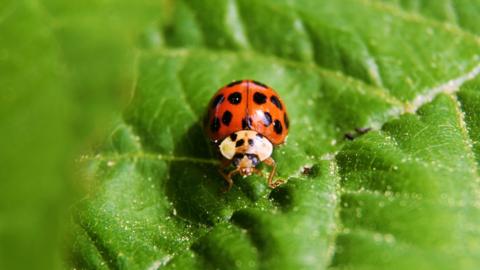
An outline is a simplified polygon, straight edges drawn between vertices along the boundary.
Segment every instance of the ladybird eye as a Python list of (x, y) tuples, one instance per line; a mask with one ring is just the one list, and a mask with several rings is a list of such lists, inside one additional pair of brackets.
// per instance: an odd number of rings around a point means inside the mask
[(232, 162), (234, 166), (238, 166), (240, 162), (241, 158), (242, 160), (244, 156), (244, 154), (238, 153), (233, 156), (233, 160)]
[(260, 162), (258, 156), (255, 154), (246, 154), (248, 159), (251, 160), (253, 166), (257, 166)]
[(236, 159), (242, 159), (244, 156), (244, 154), (240, 153), (236, 153), (233, 158)]

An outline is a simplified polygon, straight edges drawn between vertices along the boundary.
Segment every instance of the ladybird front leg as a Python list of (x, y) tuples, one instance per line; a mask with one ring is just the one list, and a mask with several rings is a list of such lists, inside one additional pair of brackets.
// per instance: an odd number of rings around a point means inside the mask
[(284, 181), (282, 180), (277, 180), (274, 182), (273, 183), (273, 178), (275, 174), (276, 170), (276, 162), (272, 159), (274, 158), (269, 157), (263, 161), (265, 164), (272, 167), (271, 171), (268, 178), (268, 184), (272, 189), (284, 183)]
[(220, 165), (219, 172), (228, 184), (228, 187), (224, 189), (221, 190), (224, 192), (228, 192), (232, 188), (233, 184), (232, 176), (240, 170), (236, 169), (231, 171), (227, 174), (223, 171), (231, 164), (231, 160), (225, 160), (227, 159), (223, 160), (222, 161)]
[(228, 159), (222, 159), (220, 163), (219, 170), (221, 170), (223, 173), (223, 169), (224, 170), (230, 165), (232, 161)]
[(233, 175), (239, 172), (239, 170), (238, 168), (231, 171), (227, 174), (223, 173), (225, 172), (220, 172), (221, 174), (224, 178), (228, 185), (228, 187), (224, 189), (221, 190), (224, 192), (229, 192), (233, 185), (233, 181), (232, 179)]

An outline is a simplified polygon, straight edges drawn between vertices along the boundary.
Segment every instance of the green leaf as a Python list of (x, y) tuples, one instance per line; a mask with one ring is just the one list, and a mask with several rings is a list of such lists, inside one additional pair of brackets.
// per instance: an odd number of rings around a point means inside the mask
[(478, 14), (480, 11), (480, 2), (475, 0), (459, 0), (455, 1), (443, 0), (432, 1), (424, 0), (383, 0), (383, 1), (395, 4), (407, 10), (417, 12), (429, 17), (450, 23), (461, 27), (477, 35), (480, 34), (480, 26), (478, 23)]
[[(457, 97), (456, 92), (463, 83), (480, 73), (478, 53), (480, 44), (477, 37), (457, 27), (402, 10), (394, 5), (373, 1), (267, 1), (209, 1), (179, 1), (172, 4), (172, 12), (159, 31), (148, 32), (144, 38), (131, 102), (103, 147), (82, 157), (87, 171), (83, 180), (89, 188), (89, 195), (76, 206), (73, 264), (77, 268), (138, 269), (295, 269), (358, 268), (430, 269), (478, 269), (479, 250), (477, 188), (479, 177), (475, 154), (478, 148), (478, 82), (467, 83)], [(289, 181), (273, 191), (267, 188), (264, 177), (235, 178), (235, 185), (229, 193), (220, 193), (225, 181), (218, 173), (218, 156), (203, 133), (202, 122), (208, 101), (218, 88), (231, 81), (250, 77), (268, 84), (277, 90), (286, 103), (292, 123), (287, 144), (276, 149), (273, 156), (278, 164), (278, 177)], [(351, 142), (344, 141), (345, 134), (366, 126), (376, 130)], [(150, 42), (160, 35), (167, 46)]]
[[(337, 160), (342, 181), (342, 194), (340, 215), (344, 230), (337, 237), (337, 252), (333, 261), (333, 266), (341, 268), (351, 266), (367, 266), (380, 269), (393, 265), (399, 269), (418, 268), (427, 269), (475, 269), (479, 266), (480, 232), (477, 225), (480, 220), (480, 212), (478, 206), (480, 176), (475, 157), (472, 141), (478, 142), (480, 138), (464, 121), (464, 116), (470, 119), (476, 116), (468, 109), (465, 116), (456, 97), (441, 95), (431, 103), (421, 108), (416, 115), (407, 114), (394, 121), (388, 123), (378, 132), (373, 132), (346, 146), (337, 156)], [(478, 103), (478, 98), (467, 101)]]
[(462, 109), (465, 113), (464, 117), (466, 123), (468, 127), (468, 133), (470, 134), (472, 147), (475, 154), (478, 165), (480, 168), (480, 80), (477, 79), (464, 85), (458, 95), (458, 98), (462, 105)]
[(173, 46), (197, 44), (216, 49), (243, 50), (252, 50), (298, 61), (313, 62), (321, 66), (340, 71), (374, 85), (384, 87), (394, 96), (404, 101), (410, 101), (420, 93), (426, 93), (451, 79), (464, 76), (477, 66), (479, 61), (479, 38), (471, 35), (452, 25), (443, 24), (377, 1), (360, 0), (356, 1), (325, 1), (321, 3), (309, 0), (295, 1), (258, 1), (250, 0), (212, 1), (216, 4), (205, 5), (198, 1), (183, 0), (188, 4), (180, 4), (177, 8), (180, 15), (176, 17), (166, 38)]
[[(235, 264), (246, 265), (259, 256), (266, 258), (260, 262), (265, 267), (326, 265), (335, 227), (335, 191), (334, 164), (320, 160), (323, 154), (334, 148), (335, 140), (341, 140), (347, 126), (360, 126), (385, 119), (397, 105), (381, 92), (360, 82), (310, 66), (254, 55), (197, 51), (168, 51), (142, 55), (135, 96), (125, 117), (125, 121), (112, 136), (107, 148), (100, 155), (90, 158), (94, 160), (95, 185), (100, 185), (98, 191), (85, 205), (80, 218), (81, 227), (106, 256), (104, 260), (116, 266), (143, 268), (162, 258), (170, 257), (194, 243), (201, 256), (209, 257), (212, 251), (207, 248), (220, 234), (230, 239), (225, 230), (209, 232), (202, 240), (196, 241), (214, 225), (227, 223), (234, 212), (233, 220), (241, 227), (249, 228), (252, 223), (256, 224), (252, 232), (253, 241), (258, 241), (258, 245), (267, 245), (265, 253), (239, 260), (232, 254), (214, 262), (225, 268), (233, 260)], [(269, 197), (264, 178), (257, 177), (248, 181), (237, 179), (237, 184), (231, 192), (224, 194), (219, 191), (225, 182), (216, 171), (218, 164), (204, 135), (200, 119), (212, 92), (212, 86), (232, 79), (232, 75), (268, 79), (282, 74), (275, 83), (278, 90), (286, 100), (300, 99), (303, 104), (288, 107), (290, 114), (301, 121), (292, 125), (288, 144), (275, 153), (279, 166), (279, 174), (292, 182), (276, 195), (286, 213), (277, 216), (278, 207)], [(290, 225), (297, 227), (299, 253), (291, 253), (288, 240), (281, 236), (290, 231)], [(302, 228), (311, 229), (318, 241), (313, 247), (304, 241)], [(295, 180), (304, 166), (314, 166), (311, 178)], [(302, 99), (300, 89), (309, 89), (310, 100)], [(209, 72), (199, 74), (198, 65), (211, 67)], [(151, 260), (142, 260), (132, 250), (137, 250)], [(306, 204), (306, 210), (300, 211), (293, 209)], [(307, 115), (300, 107), (312, 107)], [(277, 260), (278, 251), (283, 253), (284, 260)], [(273, 238), (282, 248), (268, 243)], [(312, 131), (303, 134), (302, 126)], [(252, 249), (251, 244), (245, 244), (247, 251)], [(346, 127), (335, 123), (349, 123)], [(306, 262), (299, 255), (309, 257)], [(275, 226), (275, 231), (265, 236)], [(347, 99), (349, 106), (342, 105)], [(330, 111), (342, 108), (341, 112)], [(147, 247), (139, 250), (138, 245)]]

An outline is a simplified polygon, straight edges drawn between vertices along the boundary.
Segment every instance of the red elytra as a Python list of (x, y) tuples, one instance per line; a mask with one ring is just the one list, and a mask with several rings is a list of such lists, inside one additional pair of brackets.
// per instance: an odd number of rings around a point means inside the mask
[(210, 139), (217, 143), (221, 142), (224, 138), (240, 130), (253, 130), (264, 136), (274, 145), (282, 144), (287, 136), (289, 128), (289, 122), (285, 104), (275, 90), (261, 83), (251, 80), (239, 80), (231, 83), (221, 88), (212, 98), (209, 105), (208, 122), (206, 126), (206, 130)]

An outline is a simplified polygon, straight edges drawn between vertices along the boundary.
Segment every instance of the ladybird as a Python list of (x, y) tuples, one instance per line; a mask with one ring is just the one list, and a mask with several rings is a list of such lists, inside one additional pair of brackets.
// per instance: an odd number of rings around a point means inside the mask
[[(205, 128), (209, 138), (218, 147), (223, 159), (220, 168), (220, 172), (228, 184), (227, 192), (233, 185), (232, 175), (239, 174), (246, 177), (254, 174), (262, 175), (260, 170), (255, 167), (262, 162), (272, 168), (268, 177), (268, 185), (273, 189), (284, 182), (281, 180), (273, 181), (277, 165), (271, 156), (274, 147), (285, 142), (289, 128), (289, 121), (285, 105), (275, 90), (259, 82), (252, 80), (240, 80), (231, 83), (221, 88), (212, 98), (209, 104)], [(225, 171), (229, 165), (233, 165), (234, 169), (226, 173)]]

